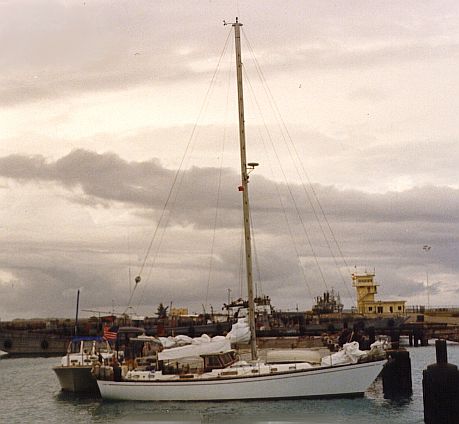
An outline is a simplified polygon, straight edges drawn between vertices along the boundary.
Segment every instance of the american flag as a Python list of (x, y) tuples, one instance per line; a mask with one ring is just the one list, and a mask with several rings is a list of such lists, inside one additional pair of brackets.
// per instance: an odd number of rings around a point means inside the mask
[(108, 326), (104, 326), (103, 332), (105, 340), (116, 340), (117, 336), (117, 333), (113, 327), (111, 328)]

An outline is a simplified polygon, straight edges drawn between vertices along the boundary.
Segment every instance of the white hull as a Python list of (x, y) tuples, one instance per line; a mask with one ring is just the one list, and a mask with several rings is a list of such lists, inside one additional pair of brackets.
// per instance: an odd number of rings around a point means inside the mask
[(386, 360), (372, 362), (314, 369), (259, 376), (254, 376), (222, 378), (194, 381), (141, 381), (131, 382), (123, 381), (119, 382), (99, 380), (97, 382), (103, 399), (122, 400), (161, 401), (202, 401), (225, 400), (260, 399), (324, 397), (357, 396), (362, 395), (376, 378), (381, 371)]

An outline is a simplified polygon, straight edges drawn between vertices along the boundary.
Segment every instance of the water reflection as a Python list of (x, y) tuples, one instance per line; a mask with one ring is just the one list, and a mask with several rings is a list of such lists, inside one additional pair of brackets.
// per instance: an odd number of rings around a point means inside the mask
[[(378, 400), (366, 398), (359, 399), (313, 400), (258, 401), (208, 402), (101, 402), (93, 410), (94, 422), (102, 422), (106, 420), (117, 423), (131, 423), (135, 424), (148, 423), (209, 423), (230, 424), (260, 423), (305, 423), (312, 424), (337, 423), (367, 424), (374, 421), (375, 415), (381, 418), (381, 406)], [(396, 413), (397, 407), (393, 405), (387, 409), (384, 419), (385, 422)]]
[[(433, 346), (409, 349), (412, 367), (413, 394), (410, 398), (394, 399), (384, 399), (381, 380), (377, 380), (368, 391), (364, 398), (350, 399), (298, 400), (245, 402), (205, 402), (199, 403), (183, 402), (107, 402), (95, 397), (61, 392), (58, 381), (52, 369), (56, 362), (56, 358), (31, 358), (0, 361), (0, 409), (2, 413), (1, 422), (10, 423), (45, 422), (52, 424), (70, 423), (75, 424), (86, 423), (180, 423), (233, 424), (258, 423), (263, 424), (267, 423), (350, 424), (423, 424), (422, 371), (429, 364), (435, 362), (435, 352)], [(459, 364), (459, 346), (450, 346), (448, 353), (449, 363)]]
[(88, 393), (76, 393), (64, 391), (60, 391), (59, 393), (55, 395), (55, 399), (59, 401), (68, 402), (88, 403), (97, 402), (102, 402), (100, 395)]
[(407, 422), (397, 421), (397, 417), (408, 416), (413, 406), (413, 397), (390, 399), (385, 399), (382, 390), (382, 383), (379, 378), (369, 389), (365, 397), (350, 399), (312, 399), (265, 401), (195, 402), (160, 402), (104, 401), (95, 394), (78, 394), (66, 392), (59, 392), (54, 397), (61, 408), (66, 408), (68, 413), (72, 409), (74, 415), (85, 414), (90, 418), (91, 422), (106, 423), (124, 423), (141, 424), (145, 423), (192, 424), (199, 423), (238, 424), (253, 423), (264, 424), (297, 423), (320, 424), (328, 423), (361, 424), (387, 422)]

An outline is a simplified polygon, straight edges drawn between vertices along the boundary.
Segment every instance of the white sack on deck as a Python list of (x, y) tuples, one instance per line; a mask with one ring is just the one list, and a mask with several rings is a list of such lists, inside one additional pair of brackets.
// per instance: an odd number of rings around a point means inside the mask
[(385, 351), (385, 350), (390, 348), (390, 344), (388, 341), (384, 340), (378, 340), (376, 341), (370, 345), (370, 351), (378, 350)]
[(208, 343), (212, 341), (213, 339), (209, 336), (207, 334), (203, 334), (199, 337), (196, 337), (192, 339), (192, 344), (197, 345), (203, 344), (204, 343)]
[(177, 346), (181, 346), (191, 344), (193, 343), (193, 339), (191, 337), (184, 335), (178, 335), (174, 337), (174, 341), (175, 340)]
[(158, 360), (172, 360), (190, 357), (196, 357), (205, 354), (216, 353), (231, 350), (231, 345), (229, 340), (225, 339), (221, 340), (221, 339), (214, 340), (209, 338), (208, 342), (201, 341), (201, 343), (167, 349), (166, 349), (158, 353)]
[(165, 337), (159, 337), (157, 338), (165, 349), (175, 348), (187, 345), (199, 345), (217, 341), (226, 340), (225, 336), (216, 336), (212, 338), (206, 334), (203, 334), (199, 337), (192, 338), (185, 335), (178, 335), (174, 337), (173, 336)]
[(360, 357), (367, 354), (366, 352), (359, 350), (359, 346), (358, 342), (352, 342), (350, 343), (344, 344), (342, 350), (339, 351), (331, 355), (328, 355), (322, 358), (321, 365), (324, 366), (329, 366), (347, 364), (353, 364), (357, 363)]
[(158, 338), (165, 349), (170, 348), (176, 346), (176, 342), (174, 338), (175, 337), (159, 337)]
[(237, 323), (233, 324), (230, 332), (225, 336), (231, 343), (248, 343), (250, 340), (250, 329), (247, 323), (245, 318), (239, 318)]

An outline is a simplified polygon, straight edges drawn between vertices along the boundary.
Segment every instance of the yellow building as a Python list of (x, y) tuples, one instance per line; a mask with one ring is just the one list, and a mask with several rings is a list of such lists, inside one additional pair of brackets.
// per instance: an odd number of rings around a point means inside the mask
[(188, 314), (188, 308), (171, 308), (170, 313), (171, 316), (177, 316), (175, 317), (182, 316), (187, 316)]
[(405, 305), (406, 301), (402, 300), (390, 301), (375, 300), (378, 285), (374, 281), (375, 274), (365, 273), (363, 274), (352, 274), (353, 285), (356, 289), (357, 295), (357, 312), (366, 316), (375, 315), (386, 315), (405, 314)]

